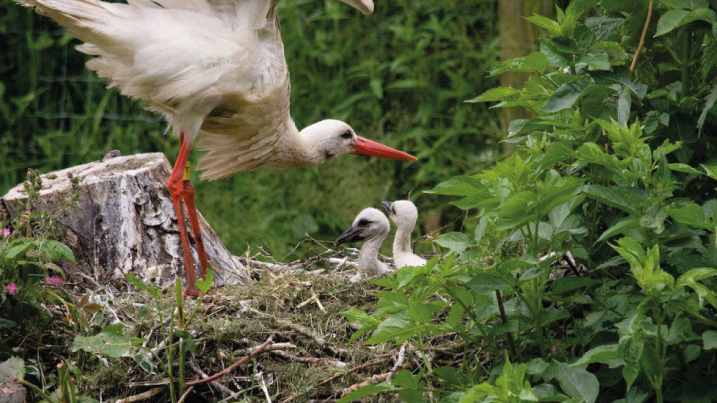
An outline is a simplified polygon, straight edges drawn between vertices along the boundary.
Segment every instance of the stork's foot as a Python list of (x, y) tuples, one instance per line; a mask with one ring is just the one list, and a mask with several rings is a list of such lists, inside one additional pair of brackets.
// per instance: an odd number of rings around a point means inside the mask
[(203, 296), (202, 292), (200, 290), (196, 285), (192, 284), (191, 285), (187, 285), (184, 289), (183, 298), (185, 301), (187, 297), (198, 298)]

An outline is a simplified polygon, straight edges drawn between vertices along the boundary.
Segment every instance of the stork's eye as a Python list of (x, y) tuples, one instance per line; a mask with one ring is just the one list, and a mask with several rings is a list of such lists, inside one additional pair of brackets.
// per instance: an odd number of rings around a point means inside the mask
[(348, 130), (347, 130), (340, 136), (345, 139), (350, 139), (352, 137), (352, 133)]
[(362, 219), (358, 222), (357, 226), (361, 227), (368, 226), (371, 222), (371, 221), (364, 219)]

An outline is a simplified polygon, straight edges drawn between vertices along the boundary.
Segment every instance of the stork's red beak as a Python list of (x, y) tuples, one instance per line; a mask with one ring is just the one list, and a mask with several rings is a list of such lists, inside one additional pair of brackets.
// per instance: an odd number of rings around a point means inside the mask
[(357, 136), (357, 140), (354, 145), (356, 149), (351, 153), (372, 156), (406, 161), (417, 161), (417, 158), (409, 154), (394, 149), (376, 142)]

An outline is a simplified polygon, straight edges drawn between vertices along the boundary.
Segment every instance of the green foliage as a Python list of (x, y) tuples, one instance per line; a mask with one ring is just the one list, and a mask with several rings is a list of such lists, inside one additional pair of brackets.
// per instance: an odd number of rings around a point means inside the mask
[[(357, 334), (368, 344), (407, 340), (421, 349), (424, 337), (455, 334), (468, 350), (479, 349), (495, 356), (511, 355), (505, 364), (487, 370), (469, 354), (456, 367), (434, 368), (424, 359), (425, 372), (434, 387), (426, 389), (447, 401), (613, 401), (620, 402), (714, 400), (715, 333), (717, 329), (717, 208), (713, 140), (706, 134), (715, 131), (714, 107), (717, 75), (713, 68), (717, 27), (713, 4), (703, 1), (657, 1), (645, 44), (634, 74), (628, 70), (646, 18), (647, 2), (578, 0), (559, 10), (555, 20), (540, 16), (527, 18), (547, 32), (539, 53), (495, 64), (489, 73), (533, 72), (523, 89), (495, 88), (473, 98), (471, 102), (497, 102), (494, 107), (524, 107), (533, 115), (511, 123), (507, 141), (517, 144), (515, 154), (479, 173), (453, 177), (426, 193), (453, 197), (452, 204), (475, 215), (471, 232), (446, 234), (434, 242), (452, 253), (443, 261), (435, 258), (422, 268), (406, 267), (377, 283), (391, 290), (377, 293), (380, 307), (372, 314), (351, 310), (344, 315), (364, 325)], [(562, 259), (566, 269), (556, 273), (554, 262)], [(381, 385), (395, 387), (393, 380)]]
[(37, 196), (44, 185), (38, 171), (30, 170), (22, 190), (29, 196), (23, 201), (15, 205), (9, 204), (10, 211), (7, 217), (0, 216), (0, 267), (0, 330), (12, 329), (27, 331), (41, 330), (47, 318), (46, 310), (41, 303), (48, 298), (63, 300), (62, 293), (59, 287), (62, 283), (63, 272), (58, 263), (76, 261), (72, 249), (52, 238), (59, 235), (59, 219), (74, 207), (79, 196), (81, 178), (73, 178), (71, 191), (66, 201), (54, 212), (36, 210)]
[[(401, 0), (377, 3), (375, 13), (367, 17), (337, 0), (282, 0), (280, 7), (281, 25), (292, 82), (292, 115), (300, 128), (324, 118), (346, 119), (359, 134), (419, 156), (420, 162), (407, 164), (348, 155), (321, 167), (247, 173), (217, 182), (196, 182), (198, 207), (232, 252), (240, 256), (249, 247), (261, 247), (281, 261), (308, 232), (312, 237), (333, 240), (361, 209), (381, 201), (402, 199), (413, 189), (432, 187), (442, 179), (464, 172), (475, 173), (500, 152), (498, 124), (486, 107), (467, 105), (462, 101), (496, 83), (483, 77), (497, 55), (495, 36), (496, 13), (494, 5), (481, 0), (450, 2)], [(161, 151), (173, 162), (179, 148), (176, 138), (163, 135), (165, 126), (158, 117), (142, 109), (143, 105), (104, 88), (105, 83), (83, 67), (88, 57), (72, 49), (78, 43), (47, 18), (19, 6), (12, 0), (0, 0), (0, 40), (7, 50), (0, 55), (0, 193), (17, 184), (28, 165), (45, 172), (95, 160), (114, 148), (128, 154)], [(439, 218), (448, 224), (460, 214), (444, 201), (422, 197), (415, 201), (422, 212), (420, 224)], [(314, 255), (306, 246), (295, 251), (299, 258)], [(195, 164), (201, 154), (195, 151), (190, 158)]]

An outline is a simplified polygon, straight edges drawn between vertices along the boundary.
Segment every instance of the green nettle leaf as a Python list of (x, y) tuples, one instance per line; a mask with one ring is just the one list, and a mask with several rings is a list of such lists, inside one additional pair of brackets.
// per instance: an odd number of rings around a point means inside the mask
[(206, 274), (206, 278), (204, 279), (198, 279), (195, 284), (203, 294), (207, 292), (211, 289), (214, 279), (213, 271), (212, 270), (208, 270)]
[(548, 60), (546, 56), (539, 52), (534, 52), (526, 56), (513, 59), (503, 62), (496, 62), (491, 67), (489, 77), (496, 76), (508, 72), (535, 72), (542, 73), (548, 68)]
[(60, 242), (53, 240), (48, 240), (42, 244), (41, 248), (41, 252), (50, 260), (58, 260), (63, 259), (71, 262), (75, 262), (75, 258), (70, 248)]
[(552, 285), (553, 293), (557, 294), (561, 294), (585, 287), (594, 284), (598, 283), (598, 280), (591, 279), (587, 278), (573, 277), (560, 277), (555, 280)]
[(706, 218), (702, 207), (694, 203), (691, 203), (686, 206), (681, 208), (673, 209), (668, 210), (670, 216), (682, 224), (705, 229), (711, 230), (713, 229), (710, 221)]
[(548, 113), (553, 113), (572, 107), (580, 96), (583, 90), (584, 90), (591, 84), (588, 82), (580, 79), (579, 81), (568, 83), (561, 86), (550, 96), (542, 110)]
[(24, 360), (20, 358), (16, 357), (11, 357), (5, 361), (0, 364), (0, 384), (5, 383), (11, 383), (15, 380), (23, 380), (25, 373), (25, 369)]
[(658, 23), (655, 37), (663, 35), (670, 32), (675, 29), (694, 21), (701, 20), (713, 24), (717, 21), (717, 14), (712, 10), (708, 8), (699, 8), (691, 11), (681, 10), (671, 10), (662, 15)]
[(694, 168), (689, 165), (682, 163), (670, 163), (672, 164), (668, 164), (669, 168), (674, 171), (692, 174), (697, 175), (703, 175), (704, 173)]
[(426, 327), (421, 324), (416, 324), (406, 320), (391, 316), (382, 322), (376, 329), (371, 336), (365, 343), (371, 345), (384, 343), (396, 339), (399, 344), (417, 334)]
[(702, 129), (708, 113), (712, 109), (715, 104), (717, 100), (717, 85), (715, 85), (710, 92), (705, 98), (705, 105), (699, 117), (697, 125), (698, 130), (701, 134)]
[(706, 0), (661, 0), (662, 5), (668, 7), (672, 9), (686, 9), (693, 10), (699, 8), (707, 8), (709, 5)]
[(617, 18), (595, 17), (589, 17), (585, 19), (585, 24), (595, 35), (597, 42), (608, 38), (612, 33), (616, 29), (626, 22), (626, 18)]
[(597, 347), (590, 350), (574, 363), (569, 365), (574, 367), (592, 363), (606, 363), (621, 358), (620, 354), (618, 354), (618, 344), (610, 344)]
[(461, 253), (470, 247), (474, 245), (474, 244), (465, 234), (457, 232), (453, 232), (444, 235), (438, 239), (434, 240), (435, 243), (443, 247), (448, 248), (452, 251), (451, 252)]
[(125, 357), (129, 357), (133, 355), (137, 346), (143, 343), (146, 339), (126, 337), (123, 333), (124, 324), (106, 326), (99, 334), (90, 337), (76, 336), (73, 342), (72, 351), (75, 352), (79, 350), (83, 350), (92, 353), (102, 354), (114, 358)]
[(567, 364), (558, 362), (559, 368), (555, 375), (556, 379), (558, 380), (563, 391), (572, 398), (579, 399), (588, 403), (594, 403), (598, 397), (599, 391), (599, 382), (596, 376), (584, 369), (567, 365)]
[(553, 20), (540, 15), (536, 14), (525, 19), (538, 26), (547, 30), (551, 37), (559, 37), (563, 35), (562, 30), (561, 32), (560, 24)]
[(581, 193), (595, 200), (611, 207), (620, 209), (630, 214), (635, 215), (639, 214), (636, 207), (632, 201), (624, 197), (622, 193), (618, 192), (614, 189), (610, 189), (600, 185), (583, 185)]
[(519, 91), (515, 89), (508, 87), (497, 87), (488, 90), (479, 96), (469, 100), (464, 101), (468, 103), (485, 102), (490, 102), (501, 101), (509, 97), (519, 93)]
[(625, 234), (631, 230), (638, 227), (640, 224), (640, 218), (634, 217), (628, 217), (618, 221), (617, 223), (613, 225), (604, 232), (596, 242), (601, 242), (619, 234)]
[(129, 273), (125, 275), (126, 280), (136, 287), (142, 290), (150, 293), (151, 297), (155, 299), (159, 297), (159, 290), (155, 287), (151, 287), (147, 285), (134, 275)]
[(379, 394), (385, 392), (393, 391), (398, 390), (386, 382), (384, 382), (376, 385), (368, 385), (358, 389), (348, 394), (340, 399), (337, 403), (347, 403), (355, 401), (363, 398), (369, 396)]
[(703, 332), (702, 337), (704, 345), (703, 349), (708, 350), (713, 349), (717, 349), (717, 331), (712, 330), (708, 330), (708, 331)]

